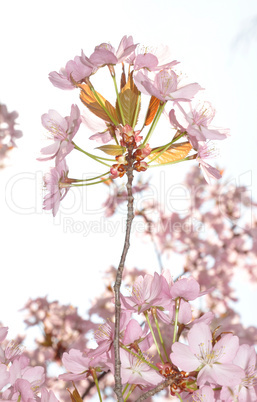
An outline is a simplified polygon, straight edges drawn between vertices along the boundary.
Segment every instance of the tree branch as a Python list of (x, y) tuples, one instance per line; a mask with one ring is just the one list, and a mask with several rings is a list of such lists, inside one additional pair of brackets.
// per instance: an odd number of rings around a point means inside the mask
[(168, 386), (172, 384), (174, 382), (174, 378), (170, 378), (166, 380), (165, 381), (158, 385), (154, 388), (148, 391), (144, 394), (139, 397), (135, 402), (140, 402), (148, 398), (149, 397), (154, 395), (164, 389)]
[(130, 236), (133, 218), (134, 218), (133, 204), (134, 198), (132, 194), (133, 170), (133, 159), (132, 155), (133, 151), (133, 146), (129, 146), (128, 148), (127, 163), (128, 161), (127, 170), (127, 186), (128, 198), (127, 211), (126, 232), (123, 250), (121, 257), (120, 263), (117, 272), (116, 279), (114, 287), (115, 297), (115, 335), (114, 340), (115, 364), (115, 386), (114, 390), (117, 396), (118, 402), (123, 402), (121, 376), (120, 372), (121, 370), (121, 366), (119, 344), (120, 322), (121, 305), (120, 300), (120, 290), (123, 272), (126, 258), (127, 254), (130, 244)]

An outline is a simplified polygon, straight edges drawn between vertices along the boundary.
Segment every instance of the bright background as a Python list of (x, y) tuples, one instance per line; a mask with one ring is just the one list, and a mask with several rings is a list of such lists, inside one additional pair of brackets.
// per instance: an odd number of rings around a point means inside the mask
[[(78, 97), (78, 91), (62, 91), (52, 86), (48, 79), (49, 72), (58, 70), (83, 49), (88, 57), (99, 43), (108, 42), (117, 47), (123, 35), (133, 35), (134, 42), (148, 46), (162, 44), (169, 46), (173, 59), (180, 61), (181, 71), (187, 74), (191, 82), (197, 82), (206, 89), (205, 98), (213, 103), (217, 111), (214, 125), (231, 129), (231, 137), (220, 144), (220, 166), (225, 167), (225, 178), (233, 180), (238, 184), (245, 184), (256, 197), (257, 167), (256, 161), (257, 131), (256, 95), (257, 91), (257, 0), (137, 0), (97, 1), (75, 0), (71, 1), (47, 0), (40, 2), (29, 0), (9, 0), (1, 5), (1, 22), (0, 26), (1, 48), (0, 101), (6, 104), (9, 111), (17, 110), (23, 138), (17, 142), (18, 148), (12, 152), (6, 168), (0, 171), (1, 183), (0, 201), (1, 219), (1, 267), (0, 320), (10, 327), (11, 337), (23, 331), (22, 314), (18, 312), (29, 298), (48, 295), (50, 300), (58, 299), (64, 303), (71, 303), (84, 313), (89, 304), (89, 300), (103, 288), (101, 282), (102, 273), (111, 264), (118, 266), (124, 234), (124, 215), (120, 214), (111, 221), (104, 218), (102, 205), (107, 195), (106, 187), (70, 191), (63, 203), (59, 214), (53, 219), (51, 213), (42, 211), (42, 176), (51, 164), (36, 162), (46, 131), (41, 125), (41, 115), (51, 109), (56, 109), (63, 116), (69, 115), (71, 103), (76, 103), (83, 109)], [(170, 186), (181, 182), (194, 162), (151, 172), (154, 177), (153, 183), (157, 190), (160, 180), (166, 185), (159, 189), (160, 200), (165, 198), (165, 193)], [(146, 252), (142, 249), (138, 240), (134, 237), (127, 262), (127, 267), (147, 268), (151, 273), (158, 269), (157, 260), (152, 249)], [(245, 313), (244, 321), (245, 325), (256, 324), (256, 319), (251, 312), (255, 289), (249, 289), (249, 283), (242, 283), (238, 289), (239, 295), (243, 299), (236, 309)], [(69, 157), (70, 176), (81, 177), (82, 173), (92, 171), (99, 172), (99, 166), (88, 164), (75, 153)], [(96, 231), (86, 235), (80, 229), (91, 222)], [(112, 221), (117, 225), (116, 237), (105, 232), (112, 229)], [(105, 85), (104, 81), (99, 81), (99, 91)], [(87, 135), (82, 134), (79, 140), (84, 141)], [(171, 261), (168, 266), (173, 269)]]

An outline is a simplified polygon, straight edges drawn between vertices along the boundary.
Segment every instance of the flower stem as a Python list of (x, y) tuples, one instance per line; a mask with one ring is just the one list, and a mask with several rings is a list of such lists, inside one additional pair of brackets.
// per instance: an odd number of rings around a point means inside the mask
[(124, 244), (122, 253), (119, 265), (117, 272), (116, 279), (114, 287), (115, 297), (115, 333), (114, 338), (115, 366), (115, 386), (114, 390), (117, 396), (118, 402), (123, 402), (121, 376), (121, 366), (119, 346), (120, 324), (121, 305), (120, 298), (120, 290), (123, 272), (126, 258), (127, 254), (130, 244), (130, 238), (132, 223), (134, 216), (133, 203), (134, 199), (132, 191), (133, 173), (133, 146), (129, 146), (128, 149), (127, 162), (128, 160), (127, 179), (127, 188), (128, 198), (127, 211), (126, 232)]
[(115, 160), (111, 159), (104, 158), (96, 156), (85, 151), (79, 147), (74, 143), (73, 144), (75, 149), (83, 153), (89, 157), (100, 163), (105, 165), (109, 167), (111, 166), (101, 160), (105, 160), (115, 162)]
[(158, 354), (162, 362), (163, 364), (164, 362), (164, 361), (160, 352), (160, 350), (154, 334), (149, 318), (147, 311), (144, 314), (145, 316), (150, 330), (156, 347), (157, 351)]
[(129, 384), (127, 383), (123, 390), (122, 394), (124, 395), (126, 391), (129, 386)]
[(75, 181), (73, 182), (85, 182), (94, 180), (104, 176), (110, 173), (110, 171), (107, 171), (107, 172), (95, 177), (88, 179), (71, 179)]
[(124, 402), (126, 402), (128, 398), (134, 390), (136, 386), (136, 384), (132, 384), (134, 385), (131, 385), (130, 389), (124, 400)]
[(180, 298), (178, 298), (177, 300), (176, 298), (175, 305), (175, 315), (174, 328), (173, 339), (173, 343), (174, 343), (178, 340), (176, 339), (177, 337), (177, 331), (178, 321), (178, 317), (180, 305)]
[(148, 361), (141, 355), (139, 355), (131, 350), (132, 349), (127, 348), (125, 345), (121, 344), (120, 346), (129, 353), (136, 357), (141, 361), (142, 361), (148, 365), (152, 368), (157, 371), (159, 371), (159, 368)]
[(99, 398), (99, 401), (102, 402), (102, 399), (100, 390), (97, 376), (95, 370), (92, 370), (91, 372), (93, 376), (94, 381), (96, 386)]
[(167, 361), (170, 362), (170, 360), (166, 350), (165, 346), (161, 333), (159, 325), (157, 318), (156, 311), (153, 310), (152, 313), (158, 333), (161, 344), (166, 357)]
[(69, 185), (72, 187), (87, 186), (93, 185), (96, 184), (102, 183), (109, 180), (109, 176), (108, 178), (95, 182), (91, 183), (87, 183), (73, 184)]
[(178, 393), (175, 393), (175, 394), (180, 401), (183, 402), (182, 398), (181, 397)]
[(140, 147), (141, 149), (144, 148), (145, 144), (147, 143), (151, 136), (160, 118), (165, 106), (166, 102), (165, 102), (161, 104), (160, 105), (155, 116), (150, 128), (143, 142)]

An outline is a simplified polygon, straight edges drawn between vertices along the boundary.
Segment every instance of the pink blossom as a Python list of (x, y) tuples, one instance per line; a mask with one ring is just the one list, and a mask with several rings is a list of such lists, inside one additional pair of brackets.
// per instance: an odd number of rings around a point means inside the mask
[(44, 160), (44, 161), (52, 159), (56, 156), (56, 166), (73, 150), (74, 146), (72, 143), (72, 141), (80, 126), (81, 122), (80, 112), (77, 105), (72, 105), (70, 115), (63, 118), (59, 113), (54, 110), (49, 110), (48, 114), (42, 115), (42, 123), (45, 128), (50, 132), (53, 139), (54, 143), (40, 150), (43, 155), (52, 155), (49, 156), (38, 158), (38, 160)]
[(72, 60), (68, 61), (65, 67), (61, 69), (58, 74), (55, 70), (49, 74), (49, 79), (54, 86), (66, 90), (70, 90), (76, 88), (72, 80), (72, 79), (77, 82), (82, 82), (85, 78), (89, 76), (96, 71), (96, 67), (86, 58), (82, 51), (82, 57), (77, 56)]
[[(233, 361), (233, 363), (242, 368), (245, 372), (245, 376), (237, 386), (233, 390), (233, 396), (236, 397), (238, 402), (242, 402), (246, 401), (253, 402), (257, 400), (257, 396), (255, 387), (257, 383), (256, 355), (254, 346), (250, 346), (246, 344), (240, 346), (236, 355)], [(221, 398), (228, 402), (236, 400), (231, 396), (231, 387), (223, 387), (221, 393)]]
[(138, 54), (135, 59), (134, 64), (134, 69), (135, 71), (139, 70), (143, 68), (148, 70), (151, 71), (159, 71), (165, 69), (169, 69), (171, 68), (178, 63), (177, 61), (173, 61), (168, 63), (164, 65), (159, 65), (159, 61), (156, 55), (155, 55), (151, 53), (146, 53), (142, 54)]
[(194, 300), (200, 296), (200, 286), (198, 282), (192, 277), (188, 277), (190, 278), (181, 278), (177, 280), (171, 288), (170, 293), (172, 298), (175, 299), (179, 297), (184, 299), (188, 301), (190, 301)]
[(193, 147), (196, 141), (204, 141), (207, 139), (216, 140), (214, 139), (220, 140), (227, 138), (229, 134), (229, 130), (211, 127), (210, 125), (215, 115), (215, 110), (209, 102), (204, 102), (204, 105), (199, 105), (193, 109), (190, 103), (190, 112), (186, 113), (185, 111), (179, 103), (175, 103), (182, 115), (183, 121), (182, 125), (179, 124), (176, 118), (174, 109), (170, 111), (169, 117), (172, 125), (176, 128), (178, 128), (182, 131), (187, 131), (189, 137), (193, 142)]
[(68, 354), (66, 351), (63, 355), (62, 362), (64, 366), (70, 373), (61, 374), (58, 378), (67, 381), (78, 381), (87, 378), (90, 374), (90, 369), (99, 367), (102, 370), (109, 370), (105, 363), (106, 361), (106, 357), (101, 355), (97, 356), (93, 356), (85, 355), (79, 350), (71, 349)]
[(146, 311), (155, 306), (161, 306), (163, 299), (162, 295), (162, 291), (164, 284), (165, 278), (155, 272), (154, 276), (147, 274), (144, 277), (140, 275), (133, 284), (132, 289), (132, 296), (128, 297), (121, 295), (121, 299), (123, 307), (131, 311), (134, 311), (140, 313)]
[(99, 67), (110, 64), (111, 65), (115, 65), (118, 63), (124, 62), (131, 54), (137, 46), (133, 42), (132, 36), (123, 36), (116, 53), (114, 47), (107, 43), (103, 43), (95, 47), (95, 50), (89, 59), (95, 65)]
[(141, 351), (145, 352), (146, 351), (150, 348), (153, 343), (153, 339), (150, 333), (147, 336), (148, 329), (146, 325), (143, 331), (142, 326), (134, 319), (132, 319), (127, 325), (122, 338), (122, 343), (127, 346), (132, 345), (135, 343), (139, 346)]
[(70, 187), (70, 181), (67, 176), (68, 176), (68, 168), (64, 159), (55, 167), (50, 169), (49, 173), (44, 176), (44, 182), (46, 187), (47, 193), (44, 198), (44, 209), (48, 210), (52, 210), (54, 217), (59, 209), (60, 202), (66, 195)]
[(227, 386), (237, 385), (245, 375), (243, 369), (232, 363), (233, 360), (238, 350), (239, 344), (239, 338), (230, 334), (225, 335), (212, 347), (212, 334), (208, 325), (201, 323), (193, 326), (193, 327), (188, 334), (188, 345), (182, 344), (178, 342), (174, 343), (172, 347), (172, 352), (170, 356), (172, 363), (176, 365), (183, 370), (187, 371), (200, 370), (197, 379), (197, 384), (201, 386), (208, 382), (221, 385), (229, 385)]
[(23, 379), (29, 382), (31, 387), (32, 388), (39, 387), (44, 383), (45, 379), (45, 375), (44, 368), (40, 366), (38, 366), (32, 367), (28, 365), (29, 363), (29, 359), (24, 356), (22, 356), (18, 359), (14, 360), (13, 364), (11, 366), (9, 371), (10, 375), (10, 383), (15, 386), (16, 380), (19, 379)]
[[(210, 386), (206, 385), (205, 385), (198, 390), (193, 392), (192, 397), (192, 402), (216, 402), (217, 400), (214, 396), (214, 392), (212, 388)], [(191, 399), (190, 400), (191, 402)]]
[(9, 383), (9, 375), (10, 375), (8, 371), (7, 370), (7, 366), (5, 364), (1, 364), (0, 362), (0, 392), (1, 390), (1, 389)]
[(145, 69), (145, 71), (156, 72), (166, 69), (171, 69), (175, 65), (179, 63), (175, 60), (176, 61), (170, 61), (171, 56), (170, 55), (170, 51), (168, 47), (162, 45), (154, 49), (146, 47), (141, 47), (137, 49), (137, 54), (134, 59), (134, 68), (135, 72), (141, 69)]
[(4, 341), (7, 336), (8, 332), (8, 327), (1, 327), (0, 330), (0, 343)]
[(58, 402), (58, 400), (51, 389), (49, 392), (46, 388), (42, 388), (41, 391), (41, 402)]
[(199, 141), (198, 144), (198, 151), (197, 158), (196, 158), (199, 163), (200, 169), (202, 170), (204, 178), (208, 184), (211, 184), (211, 179), (219, 179), (222, 177), (220, 171), (217, 169), (208, 164), (204, 159), (211, 158), (215, 157), (216, 156), (215, 152), (213, 148), (208, 147), (208, 144), (201, 141)]
[(140, 91), (144, 93), (149, 95), (153, 95), (162, 101), (174, 100), (179, 101), (190, 101), (194, 96), (201, 88), (199, 84), (195, 83), (189, 84), (181, 87), (178, 83), (178, 78), (176, 74), (173, 70), (162, 70), (155, 75), (154, 80), (151, 80), (145, 72), (139, 71), (134, 75), (134, 80), (136, 85)]
[(146, 386), (155, 386), (162, 382), (163, 380), (162, 376), (156, 371), (153, 369), (146, 363), (141, 360), (137, 357), (129, 353), (122, 349), (120, 350), (121, 366), (121, 376), (123, 384), (136, 384)]
[(22, 136), (22, 132), (16, 129), (15, 125), (17, 124), (15, 121), (19, 114), (15, 111), (9, 113), (5, 104), (0, 104), (0, 160), (4, 160), (7, 156), (9, 151), (14, 147), (16, 147), (16, 140)]
[[(97, 350), (92, 350), (89, 354), (90, 356), (94, 356), (99, 355), (105, 352), (108, 352), (113, 346), (115, 327), (114, 323), (113, 323), (109, 321), (99, 326), (98, 330), (95, 331), (94, 336), (95, 339), (97, 343), (101, 348), (97, 348)], [(120, 318), (120, 335), (121, 339), (122, 339), (124, 332), (129, 322), (131, 317), (131, 313), (129, 312), (122, 312)]]
[(23, 402), (32, 402), (34, 399), (34, 393), (31, 386), (30, 382), (26, 380), (22, 379), (17, 379), (17, 380), (14, 385), (14, 392), (17, 392), (19, 396), (18, 399), (18, 401)]

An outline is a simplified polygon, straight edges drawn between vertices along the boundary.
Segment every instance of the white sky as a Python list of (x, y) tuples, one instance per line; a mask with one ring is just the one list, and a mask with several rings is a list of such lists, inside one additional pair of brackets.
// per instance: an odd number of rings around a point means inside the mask
[[(110, 264), (118, 265), (123, 239), (123, 233), (120, 224), (116, 237), (106, 234), (108, 220), (102, 218), (101, 204), (105, 199), (107, 189), (91, 187), (87, 190), (70, 192), (62, 207), (62, 211), (54, 221), (51, 215), (42, 211), (42, 172), (48, 170), (48, 163), (36, 162), (45, 132), (41, 125), (41, 115), (52, 108), (64, 116), (69, 114), (71, 103), (77, 103), (82, 110), (77, 91), (62, 91), (52, 86), (48, 79), (49, 72), (58, 70), (83, 49), (86, 55), (90, 55), (96, 45), (108, 41), (116, 48), (123, 35), (132, 35), (135, 43), (146, 45), (164, 44), (169, 46), (173, 59), (180, 61), (181, 71), (187, 74), (191, 82), (198, 82), (205, 89), (206, 99), (212, 102), (217, 111), (215, 122), (217, 126), (231, 128), (231, 137), (221, 144), (220, 165), (225, 167), (225, 176), (247, 185), (257, 198), (256, 184), (257, 176), (256, 152), (257, 144), (257, 118), (256, 107), (257, 79), (257, 21), (254, 29), (253, 20), (257, 15), (257, 0), (179, 0), (122, 0), (89, 2), (85, 0), (36, 2), (31, 0), (9, 0), (1, 5), (1, 22), (0, 26), (1, 48), (0, 101), (6, 104), (9, 111), (16, 110), (20, 113), (19, 122), (24, 135), (17, 143), (19, 148), (13, 151), (7, 168), (0, 171), (1, 183), (0, 201), (1, 215), (1, 268), (0, 319), (5, 325), (9, 325), (13, 336), (22, 328), (22, 314), (17, 312), (30, 297), (45, 296), (78, 306), (83, 313), (88, 305), (88, 299), (99, 292), (99, 272), (105, 270)], [(137, 243), (133, 241), (128, 260), (128, 266), (148, 267), (151, 272), (158, 269), (153, 252), (147, 262)], [(183, 164), (165, 169), (167, 183), (179, 183), (191, 165)], [(81, 176), (81, 172), (99, 168), (69, 155), (70, 176)], [(78, 228), (82, 223), (89, 225), (92, 221), (97, 232), (84, 237), (82, 233), (71, 233), (68, 228), (71, 223)], [(243, 300), (239, 307), (248, 312), (252, 302), (250, 298)], [(155, 183), (160, 179), (161, 172), (154, 169)], [(255, 322), (249, 313), (245, 321), (247, 325)], [(124, 219), (121, 215), (114, 219), (116, 223)], [(80, 194), (84, 203), (82, 208)], [(65, 215), (64, 207), (68, 209)]]

